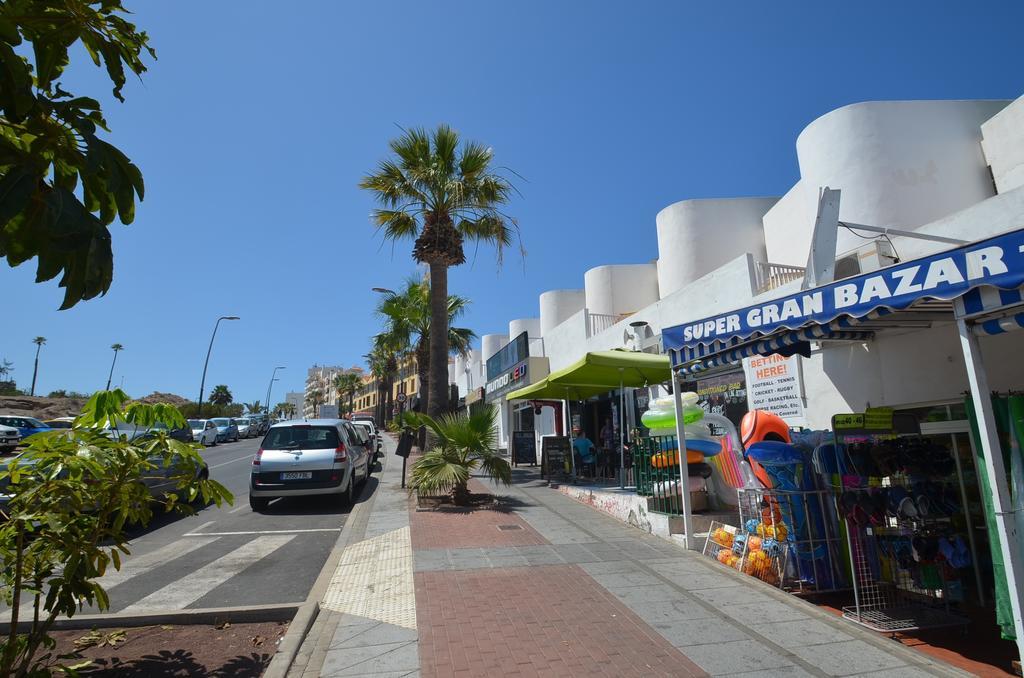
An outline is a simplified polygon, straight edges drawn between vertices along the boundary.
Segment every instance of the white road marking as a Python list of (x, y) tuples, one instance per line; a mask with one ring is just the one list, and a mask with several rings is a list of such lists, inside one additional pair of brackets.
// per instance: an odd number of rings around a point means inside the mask
[(166, 610), (181, 610), (210, 592), (215, 588), (259, 560), (267, 556), (294, 539), (294, 535), (282, 536), (264, 537), (250, 541), (232, 552), (202, 567), (174, 582), (148, 595), (121, 612), (130, 614)]
[[(244, 503), (230, 510), (229, 513), (233, 514), (243, 510), (249, 508), (248, 503)], [(249, 495), (241, 495), (235, 499), (241, 499), (246, 497)]]
[(134, 577), (147, 572), (160, 565), (164, 564), (217, 540), (215, 537), (186, 542), (175, 542), (162, 547), (152, 552), (136, 556), (121, 554), (122, 566), (120, 570), (114, 570), (113, 565), (109, 565), (106, 574), (98, 581), (106, 590)]
[[(210, 521), (203, 523), (192, 531), (192, 535), (193, 535), (208, 526), (214, 524), (215, 521)], [(188, 536), (190, 535), (185, 535)]]
[(241, 457), (225, 462), (208, 467), (210, 470), (225, 466), (234, 463), (238, 461), (245, 460), (249, 459), (250, 460), (256, 455), (250, 454), (245, 456)]
[(342, 528), (315, 528), (311, 529), (275, 530), (257, 531), (239, 531), (208, 533), (200, 533), (194, 532), (181, 535), (185, 537), (227, 536), (250, 535), (292, 534), (306, 533), (329, 532), (340, 532)]

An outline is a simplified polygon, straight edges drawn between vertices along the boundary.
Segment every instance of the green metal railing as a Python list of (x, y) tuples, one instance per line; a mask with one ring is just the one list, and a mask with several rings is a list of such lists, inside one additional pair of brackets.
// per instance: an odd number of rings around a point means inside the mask
[[(679, 462), (675, 454), (678, 449), (676, 435), (645, 437), (636, 439), (633, 457), (633, 469), (635, 476), (637, 494), (649, 497), (650, 510), (661, 513), (680, 515), (682, 511), (680, 495), (680, 486), (687, 489), (687, 483), (680, 484), (680, 475)], [(660, 464), (655, 464), (654, 457), (659, 454), (663, 456)]]

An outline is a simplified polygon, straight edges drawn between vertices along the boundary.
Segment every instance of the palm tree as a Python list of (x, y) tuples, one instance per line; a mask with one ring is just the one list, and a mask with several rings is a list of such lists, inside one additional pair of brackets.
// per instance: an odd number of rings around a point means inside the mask
[(35, 392), (37, 374), (38, 370), (39, 356), (41, 348), (47, 341), (45, 337), (41, 336), (38, 336), (33, 339), (33, 343), (37, 345), (33, 375), (30, 393), (30, 396), (34, 396), (34, 390)]
[(233, 402), (233, 396), (227, 386), (222, 384), (214, 387), (210, 394), (209, 398), (210, 402), (219, 405), (228, 405)]
[(120, 343), (115, 343), (110, 346), (114, 353), (107, 384), (105, 390), (109, 391), (111, 386), (112, 375), (118, 352), (125, 349)]
[(411, 488), (430, 493), (451, 492), (453, 503), (464, 506), (469, 501), (468, 482), (472, 471), (480, 468), (489, 476), (506, 485), (510, 484), (512, 475), (509, 462), (499, 455), (496, 449), (496, 408), (489, 407), (468, 415), (461, 411), (444, 415), (437, 419), (420, 413), (410, 412), (403, 415), (401, 423), (408, 428), (424, 426), (432, 431), (432, 447), (410, 468)]
[(244, 405), (247, 410), (249, 414), (258, 414), (263, 410), (263, 405), (261, 401), (255, 401), (251, 403), (245, 403)]
[[(429, 347), (431, 320), (431, 299), (429, 283), (410, 278), (399, 292), (388, 293), (378, 304), (376, 312), (384, 320), (384, 333), (390, 336), (396, 345), (406, 350), (412, 350), (416, 358), (421, 410), (425, 409), (431, 374), (431, 357)], [(447, 370), (447, 354), (454, 352), (464, 355), (468, 352), (476, 335), (471, 329), (452, 327), (451, 323), (464, 314), (470, 302), (467, 298), (455, 295), (448, 295), (448, 347), (444, 364)], [(443, 377), (447, 386), (447, 371)]]
[(472, 141), (460, 144), (459, 135), (446, 124), (429, 133), (423, 129), (411, 129), (389, 143), (395, 158), (381, 161), (375, 173), (365, 176), (359, 186), (372, 192), (383, 208), (373, 211), (373, 220), (387, 240), (414, 239), (413, 259), (429, 266), (431, 301), (430, 368), (427, 412), (436, 417), (446, 409), (449, 397), (447, 380), (448, 336), (448, 268), (465, 263), (464, 241), (494, 244), (500, 264), (504, 248), (512, 244), (513, 232), (519, 227), (499, 209), (514, 191), (511, 183), (491, 170), (492, 150)]
[(340, 403), (346, 396), (348, 399), (348, 413), (351, 414), (353, 407), (353, 399), (355, 394), (362, 384), (362, 378), (357, 372), (344, 372), (339, 374), (335, 375), (332, 384), (338, 395)]
[(324, 394), (318, 389), (314, 389), (308, 396), (308, 400), (312, 407), (313, 416), (315, 419), (318, 415), (318, 407), (325, 402)]

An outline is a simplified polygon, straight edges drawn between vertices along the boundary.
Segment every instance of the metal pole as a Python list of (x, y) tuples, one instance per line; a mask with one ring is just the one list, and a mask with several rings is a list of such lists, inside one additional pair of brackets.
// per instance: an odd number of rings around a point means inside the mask
[(572, 468), (571, 477), (574, 484), (576, 479), (575, 455), (574, 451), (571, 418), (571, 412), (569, 396), (569, 389), (567, 386), (566, 391), (566, 398), (565, 402), (567, 431), (570, 442), (569, 454), (570, 452), (571, 470)]
[(620, 489), (625, 489), (624, 462), (625, 417), (623, 375), (623, 368), (619, 368), (620, 378), (619, 401), (619, 417), (620, 439), (620, 465), (619, 469)]
[(268, 385), (267, 393), (266, 398), (266, 412), (268, 419), (268, 423), (270, 418), (270, 398), (272, 387), (272, 385), (275, 380), (276, 372), (281, 369), (287, 369), (282, 366), (278, 366), (273, 369), (271, 380)]
[[(110, 389), (112, 378), (112, 374), (116, 363), (116, 359), (119, 349), (114, 349), (114, 356), (108, 377), (108, 381), (105, 390), (109, 391)], [(38, 355), (37, 358), (38, 361)], [(34, 384), (33, 387), (34, 390)]]
[[(212, 346), (221, 320), (236, 320), (240, 318), (233, 316), (222, 316), (216, 321), (209, 345), (204, 365), (199, 396), (197, 403), (197, 418), (201, 416), (204, 389), (209, 359), (212, 351)], [(116, 361), (116, 352), (115, 359)]]
[(683, 515), (685, 538), (685, 546), (688, 550), (693, 548), (692, 518), (689, 493), (688, 470), (688, 463), (686, 451), (685, 425), (681, 394), (681, 384), (677, 372), (673, 371), (672, 376), (673, 399), (676, 421), (677, 443), (677, 454), (680, 472), (680, 496)]
[(978, 339), (964, 320), (965, 310), (962, 297), (955, 300), (955, 313), (972, 396), (977, 414), (977, 424), (992, 500), (1014, 622), (1014, 627), (1019, 655), (1024, 658), (1024, 622), (1022, 618), (1022, 586), (1024, 582), (1024, 564), (1017, 556), (1020, 546), (1015, 526), (1015, 511), (1010, 500), (1006, 473), (991, 400), (990, 389)]

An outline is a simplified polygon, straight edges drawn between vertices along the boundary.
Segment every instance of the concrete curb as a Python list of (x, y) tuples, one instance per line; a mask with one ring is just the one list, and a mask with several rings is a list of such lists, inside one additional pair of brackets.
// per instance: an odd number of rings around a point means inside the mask
[[(219, 624), (224, 622), (239, 623), (246, 623), (294, 620), (301, 605), (295, 604), (213, 608), (200, 608), (167, 612), (146, 613), (79, 615), (74, 617), (57, 619), (54, 623), (53, 630), (67, 630), (118, 627), (136, 627), (157, 625)], [(0, 622), (0, 633), (8, 633), (11, 626), (10, 622)], [(31, 621), (19, 621), (18, 626), (20, 631), (27, 631)]]
[[(364, 499), (368, 485), (361, 489), (355, 506), (350, 512), (340, 535), (312, 587), (306, 600), (298, 609), (285, 635), (278, 644), (278, 648), (263, 674), (261, 678), (285, 678), (310, 630), (318, 617), (322, 600), (344, 551), (348, 545), (364, 534), (376, 495), (376, 491)], [(389, 459), (387, 452), (384, 452), (381, 473)], [(375, 477), (379, 483), (380, 474)]]

